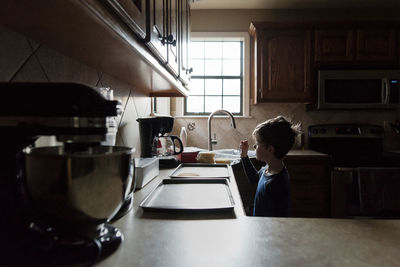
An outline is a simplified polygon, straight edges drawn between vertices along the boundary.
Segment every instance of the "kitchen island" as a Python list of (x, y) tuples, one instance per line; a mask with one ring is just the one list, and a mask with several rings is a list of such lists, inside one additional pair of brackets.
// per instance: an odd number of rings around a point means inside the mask
[(124, 233), (124, 241), (118, 249), (111, 255), (96, 265), (101, 266), (220, 266), (341, 266), (396, 266), (400, 261), (400, 220), (353, 220), (331, 219), (275, 218), (258, 218), (245, 216), (243, 210), (235, 180), (231, 178), (231, 190), (236, 204), (234, 212), (185, 214), (166, 212), (153, 212), (143, 211), (138, 204), (173, 170), (162, 170), (160, 175), (142, 189), (136, 192), (133, 210), (112, 224)]

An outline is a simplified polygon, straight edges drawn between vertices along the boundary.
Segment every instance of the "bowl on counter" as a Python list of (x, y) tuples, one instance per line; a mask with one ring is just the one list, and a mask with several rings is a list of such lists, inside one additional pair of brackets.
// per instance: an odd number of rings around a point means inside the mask
[(25, 152), (25, 165), (24, 174), (27, 192), (36, 215), (47, 222), (60, 228), (69, 228), (73, 231), (81, 230), (87, 233), (91, 227), (95, 232), (97, 226), (109, 221), (120, 209), (125, 199), (134, 187), (134, 170), (133, 149), (127, 147), (105, 146), (89, 147), (86, 151), (74, 152), (67, 152), (61, 147), (41, 147)]

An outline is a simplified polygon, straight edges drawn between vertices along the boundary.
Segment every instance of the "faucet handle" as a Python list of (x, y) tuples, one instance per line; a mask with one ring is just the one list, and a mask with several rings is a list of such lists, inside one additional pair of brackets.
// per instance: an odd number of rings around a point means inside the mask
[(218, 143), (216, 137), (216, 133), (214, 133), (214, 137), (215, 138), (211, 139), (211, 143), (213, 144), (217, 144)]

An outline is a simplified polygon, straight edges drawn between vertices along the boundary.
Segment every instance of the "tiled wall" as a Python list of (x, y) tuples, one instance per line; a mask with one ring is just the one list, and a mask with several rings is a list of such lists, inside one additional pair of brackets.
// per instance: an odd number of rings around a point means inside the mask
[[(92, 86), (105, 87), (109, 87), (114, 90), (114, 98), (121, 101), (125, 110), (119, 120), (119, 126), (117, 138), (117, 145), (133, 147), (137, 149), (137, 155), (140, 151), (139, 134), (136, 119), (143, 116), (148, 116), (151, 111), (151, 105), (150, 98), (142, 95), (132, 87), (108, 75), (57, 52), (48, 47), (15, 32), (0, 26), (0, 82), (74, 82), (86, 84)], [(42, 143), (51, 142), (49, 139), (42, 139)]]
[[(288, 117), (295, 123), (301, 123), (302, 129), (304, 133), (304, 145), (307, 149), (307, 132), (308, 126), (316, 124), (339, 123), (359, 123), (374, 124), (384, 126), (386, 138), (384, 144), (386, 150), (400, 150), (400, 134), (396, 134), (386, 122), (393, 122), (400, 119), (400, 111), (306, 111), (305, 104), (293, 103), (261, 103), (259, 104), (250, 106), (251, 118), (236, 118), (236, 129), (230, 128), (230, 120), (228, 117), (218, 118), (213, 117), (212, 124), (212, 135), (216, 134), (218, 144), (213, 146), (216, 149), (232, 148), (237, 150), (241, 139), (248, 139), (252, 146), (253, 142), (251, 135), (256, 125), (268, 119), (281, 115)], [(192, 131), (188, 131), (188, 146), (207, 148), (207, 118), (180, 118), (175, 120), (174, 133), (179, 134), (181, 127), (187, 127), (189, 123), (194, 122), (196, 128)]]

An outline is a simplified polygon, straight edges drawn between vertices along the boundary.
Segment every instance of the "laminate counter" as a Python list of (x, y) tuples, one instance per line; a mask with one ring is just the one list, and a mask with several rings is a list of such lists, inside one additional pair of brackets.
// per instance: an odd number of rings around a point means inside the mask
[(187, 214), (143, 211), (138, 205), (171, 170), (160, 171), (160, 175), (144, 188), (136, 192), (133, 210), (113, 224), (124, 233), (124, 241), (118, 249), (110, 256), (97, 264), (99, 266), (205, 266), (230, 266), (371, 266), (398, 266), (400, 261), (400, 220), (352, 220), (330, 219), (276, 218), (245, 217), (235, 181), (231, 178), (231, 189), (236, 205), (234, 212), (228, 213), (206, 214)]

